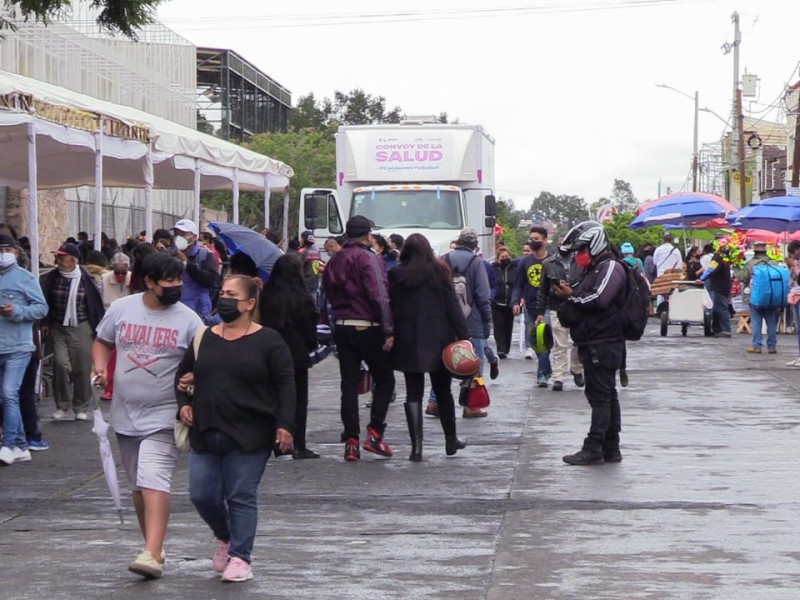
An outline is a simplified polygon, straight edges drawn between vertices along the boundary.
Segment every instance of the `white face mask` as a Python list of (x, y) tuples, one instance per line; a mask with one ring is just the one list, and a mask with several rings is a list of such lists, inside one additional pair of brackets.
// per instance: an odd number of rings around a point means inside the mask
[(16, 255), (12, 252), (5, 252), (0, 255), (0, 269), (5, 269), (13, 265), (17, 262)]
[(187, 249), (189, 245), (189, 244), (185, 237), (181, 236), (177, 236), (175, 239), (175, 245), (178, 250), (183, 251)]

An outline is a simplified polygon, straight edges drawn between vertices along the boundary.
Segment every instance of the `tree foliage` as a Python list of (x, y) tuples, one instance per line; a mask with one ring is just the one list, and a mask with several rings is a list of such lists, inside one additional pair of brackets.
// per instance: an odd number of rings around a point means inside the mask
[[(289, 197), (289, 225), (291, 233), (298, 222), (299, 196), (300, 190), (305, 187), (332, 187), (335, 182), (335, 150), (333, 137), (325, 131), (305, 130), (285, 133), (258, 134), (244, 145), (249, 149), (286, 163), (293, 167), (295, 174), (290, 180)], [(239, 222), (246, 227), (263, 227), (263, 193), (240, 193), (239, 204)], [(282, 232), (283, 198), (281, 194), (272, 194), (270, 201), (270, 229), (277, 232)], [(231, 197), (229, 192), (212, 192), (203, 195), (203, 206), (231, 211)]]
[(656, 246), (661, 245), (664, 232), (663, 226), (656, 226), (638, 230), (631, 230), (629, 226), (636, 216), (632, 210), (624, 213), (615, 214), (611, 221), (604, 223), (604, 227), (608, 236), (610, 242), (618, 248), (625, 242), (631, 243), (638, 252), (642, 245), (648, 242)]
[[(119, 33), (129, 38), (136, 39), (138, 31), (144, 26), (153, 22), (156, 8), (164, 0), (92, 0), (92, 7), (101, 9), (96, 21), (102, 28), (111, 33)], [(10, 19), (18, 15), (27, 20), (32, 19), (46, 25), (72, 6), (72, 0), (4, 0), (4, 7), (10, 11)], [(3, 26), (14, 29), (13, 21), (9, 19), (3, 22)]]
[(582, 197), (567, 195), (556, 195), (543, 190), (533, 201), (528, 217), (535, 222), (556, 224), (560, 228), (567, 229), (582, 221), (586, 220), (588, 216), (586, 203)]
[(621, 214), (622, 213), (635, 210), (638, 206), (638, 202), (632, 190), (629, 182), (615, 178), (610, 200)]
[[(351, 125), (389, 123), (399, 123), (403, 115), (402, 109), (398, 106), (387, 110), (385, 97), (369, 94), (360, 89), (355, 89), (347, 93), (336, 91), (333, 100), (326, 98), (318, 101), (313, 93), (300, 97), (291, 113), (289, 122), (290, 128), (299, 129), (311, 128), (317, 130), (321, 130), (335, 124), (347, 124)], [(446, 112), (439, 116), (446, 118)]]

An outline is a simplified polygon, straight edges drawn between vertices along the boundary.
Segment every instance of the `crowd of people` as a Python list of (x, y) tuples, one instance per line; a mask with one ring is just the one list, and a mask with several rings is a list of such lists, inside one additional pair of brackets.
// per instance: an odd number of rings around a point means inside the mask
[[(175, 440), (176, 419), (189, 428), (191, 501), (215, 537), (212, 565), (224, 582), (252, 579), (251, 557), (257, 522), (257, 490), (269, 456), (287, 454), (298, 460), (320, 457), (308, 443), (309, 373), (318, 344), (317, 324), (323, 320), (331, 330), (340, 374), (341, 439), (346, 463), (359, 462), (362, 450), (386, 458), (395, 454), (386, 439), (388, 407), (395, 397), (395, 371), (404, 375), (406, 395), (404, 409), (413, 463), (423, 460), (423, 414), (439, 418), (447, 457), (464, 450), (468, 443), (458, 437), (453, 378), (441, 354), (454, 341), (469, 340), (491, 380), (499, 377), (501, 361), (509, 357), (515, 315), (525, 314), (530, 334), (545, 323), (552, 330), (553, 346), (529, 348), (526, 356), (537, 360), (537, 386), (560, 393), (569, 382), (584, 390), (592, 410), (589, 432), (580, 451), (563, 458), (570, 465), (588, 465), (620, 461), (620, 411), (615, 378), (625, 363), (625, 340), (620, 309), (625, 299), (625, 270), (620, 256), (598, 223), (582, 223), (548, 249), (548, 230), (533, 226), (521, 258), (500, 243), (493, 261), (480, 255), (478, 232), (463, 228), (448, 253), (439, 259), (424, 235), (379, 237), (364, 216), (349, 218), (344, 237), (325, 240), (326, 263), (312, 231), (305, 231), (273, 265), (268, 282), (261, 281), (243, 255), (228, 256), (223, 244), (185, 218), (168, 230), (157, 230), (148, 242), (144, 231), (121, 248), (105, 237), (98, 253), (86, 235), (67, 241), (54, 251), (55, 267), (37, 281), (25, 268), (27, 259), (13, 230), (0, 227), (0, 371), (3, 394), (3, 438), (0, 461), (8, 465), (31, 460), (30, 451), (48, 449), (39, 429), (34, 388), (44, 339), (53, 354), (54, 419), (88, 420), (95, 385), (110, 403), (109, 412), (145, 544), (128, 568), (146, 579), (162, 576), (172, 477), (179, 453)], [(358, 394), (366, 371), (371, 377), (369, 420), (362, 440)], [(485, 418), (489, 412), (465, 402), (471, 388), (469, 379), (457, 387), (462, 419)], [(431, 382), (428, 403), (423, 411), (426, 374)]]

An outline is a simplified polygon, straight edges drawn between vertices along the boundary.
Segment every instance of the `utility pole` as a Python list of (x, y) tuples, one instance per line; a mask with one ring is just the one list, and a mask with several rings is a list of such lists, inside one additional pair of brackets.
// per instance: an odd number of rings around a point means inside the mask
[(798, 92), (798, 102), (795, 114), (795, 129), (793, 155), (792, 168), (791, 187), (796, 188), (800, 185), (800, 89)]
[(692, 175), (692, 192), (698, 192), (698, 164), (699, 160), (698, 153), (698, 124), (699, 102), (699, 92), (695, 90), (694, 97), (694, 121), (693, 144)]
[(741, 41), (741, 33), (739, 27), (739, 16), (737, 12), (734, 12), (731, 17), (734, 25), (733, 57), (734, 66), (733, 95), (735, 124), (734, 133), (734, 140), (736, 156), (735, 163), (739, 178), (739, 200), (738, 205), (740, 208), (746, 206), (745, 200), (746, 190), (746, 181), (743, 126), (744, 118), (742, 111), (742, 97), (739, 82), (739, 48)]

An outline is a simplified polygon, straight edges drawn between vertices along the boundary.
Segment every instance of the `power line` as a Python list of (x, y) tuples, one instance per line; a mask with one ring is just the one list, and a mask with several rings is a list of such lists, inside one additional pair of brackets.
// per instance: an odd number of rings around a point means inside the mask
[(207, 17), (192, 17), (164, 18), (159, 21), (171, 25), (188, 25), (180, 28), (185, 31), (213, 29), (214, 30), (280, 28), (297, 28), (371, 24), (375, 23), (432, 21), (447, 19), (457, 19), (492, 18), (524, 15), (569, 13), (632, 9), (716, 1), (711, 0), (593, 0), (585, 3), (567, 2), (554, 2), (532, 6), (518, 6), (479, 8), (414, 10), (383, 12), (309, 14), (228, 16), (221, 20), (219, 16)]

